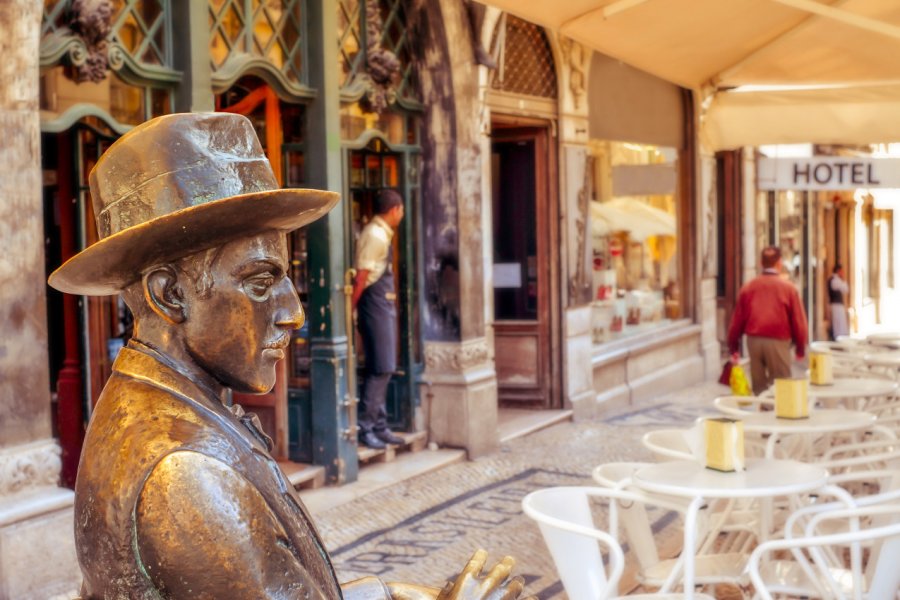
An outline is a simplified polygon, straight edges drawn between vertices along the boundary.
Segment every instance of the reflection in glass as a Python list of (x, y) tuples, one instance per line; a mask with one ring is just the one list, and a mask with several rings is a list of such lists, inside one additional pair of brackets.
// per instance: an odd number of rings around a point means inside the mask
[(590, 144), (593, 168), (592, 197), (589, 203), (590, 232), (593, 261), (593, 317), (593, 342), (599, 343), (640, 332), (681, 317), (678, 257), (678, 158), (677, 149), (632, 143), (594, 140)]

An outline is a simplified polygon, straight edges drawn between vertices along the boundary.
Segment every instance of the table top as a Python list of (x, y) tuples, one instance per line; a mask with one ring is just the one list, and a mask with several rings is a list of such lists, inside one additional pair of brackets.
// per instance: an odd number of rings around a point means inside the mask
[(900, 367), (900, 351), (891, 351), (889, 352), (885, 352), (867, 353), (863, 355), (863, 361), (870, 365), (893, 367)]
[(880, 333), (871, 334), (866, 337), (866, 341), (870, 343), (893, 342), (900, 342), (900, 332), (884, 332)]
[(874, 425), (878, 417), (868, 412), (840, 409), (813, 409), (808, 418), (794, 419), (776, 418), (774, 411), (754, 413), (742, 418), (744, 431), (767, 433), (824, 433), (842, 431), (849, 431), (866, 428)]
[(855, 398), (890, 394), (897, 390), (898, 383), (887, 379), (865, 378), (835, 378), (832, 385), (818, 385), (810, 384), (808, 390), (809, 396), (816, 398)]
[(769, 459), (747, 459), (746, 471), (726, 473), (706, 468), (699, 461), (687, 460), (669, 461), (645, 466), (637, 470), (632, 479), (635, 485), (647, 491), (684, 497), (725, 498), (761, 498), (809, 492), (827, 484), (828, 471), (821, 466), (791, 460)]

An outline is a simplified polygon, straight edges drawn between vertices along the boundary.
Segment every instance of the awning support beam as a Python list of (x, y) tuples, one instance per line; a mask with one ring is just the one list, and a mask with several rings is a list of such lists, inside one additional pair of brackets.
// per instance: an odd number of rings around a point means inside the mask
[(869, 31), (900, 40), (900, 27), (889, 24), (844, 10), (821, 4), (814, 0), (770, 0), (784, 5), (811, 13)]
[(593, 8), (568, 19), (564, 22), (560, 24), (558, 29), (560, 33), (566, 34), (566, 28), (571, 24), (582, 19), (587, 16), (599, 12), (605, 20), (617, 14), (625, 11), (647, 2), (649, 0), (617, 0), (617, 1), (603, 7)]
[[(801, 22), (766, 41), (731, 65), (719, 71), (715, 76), (711, 78), (710, 83), (714, 88), (718, 88), (721, 82), (727, 80), (729, 76), (772, 44), (776, 42), (780, 42), (791, 38), (800, 33), (816, 22), (816, 15), (808, 14)], [(831, 6), (835, 9), (849, 0), (839, 0)]]

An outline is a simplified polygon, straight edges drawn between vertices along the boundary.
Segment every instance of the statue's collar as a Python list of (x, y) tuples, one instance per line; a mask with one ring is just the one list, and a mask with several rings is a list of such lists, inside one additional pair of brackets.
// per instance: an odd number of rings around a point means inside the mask
[(112, 367), (114, 371), (133, 378), (143, 380), (156, 386), (167, 390), (177, 395), (186, 397), (218, 410), (224, 407), (221, 400), (213, 390), (201, 382), (195, 381), (179, 371), (168, 357), (152, 348), (136, 340), (131, 340), (119, 353)]
[(197, 403), (219, 415), (234, 428), (237, 423), (244, 426), (265, 449), (271, 452), (274, 446), (272, 439), (265, 433), (257, 416), (252, 413), (246, 413), (238, 403), (227, 408), (212, 389), (178, 371), (172, 360), (162, 353), (137, 340), (131, 340), (120, 352), (113, 365), (113, 371), (128, 377), (142, 381), (171, 393), (188, 401)]

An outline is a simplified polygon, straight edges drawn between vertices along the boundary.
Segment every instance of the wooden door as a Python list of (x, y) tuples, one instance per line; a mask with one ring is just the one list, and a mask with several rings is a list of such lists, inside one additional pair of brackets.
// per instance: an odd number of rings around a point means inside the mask
[(741, 150), (720, 152), (716, 154), (717, 172), (716, 182), (717, 188), (717, 270), (717, 305), (722, 313), (722, 322), (726, 331), (730, 322), (742, 283), (743, 273), (743, 163)]
[(495, 127), (492, 137), (492, 198), (494, 285), (494, 340), (499, 399), (502, 405), (541, 408), (548, 408), (558, 403), (556, 324), (555, 280), (559, 261), (554, 204), (551, 200), (550, 156), (547, 129), (538, 127), (500, 129)]

